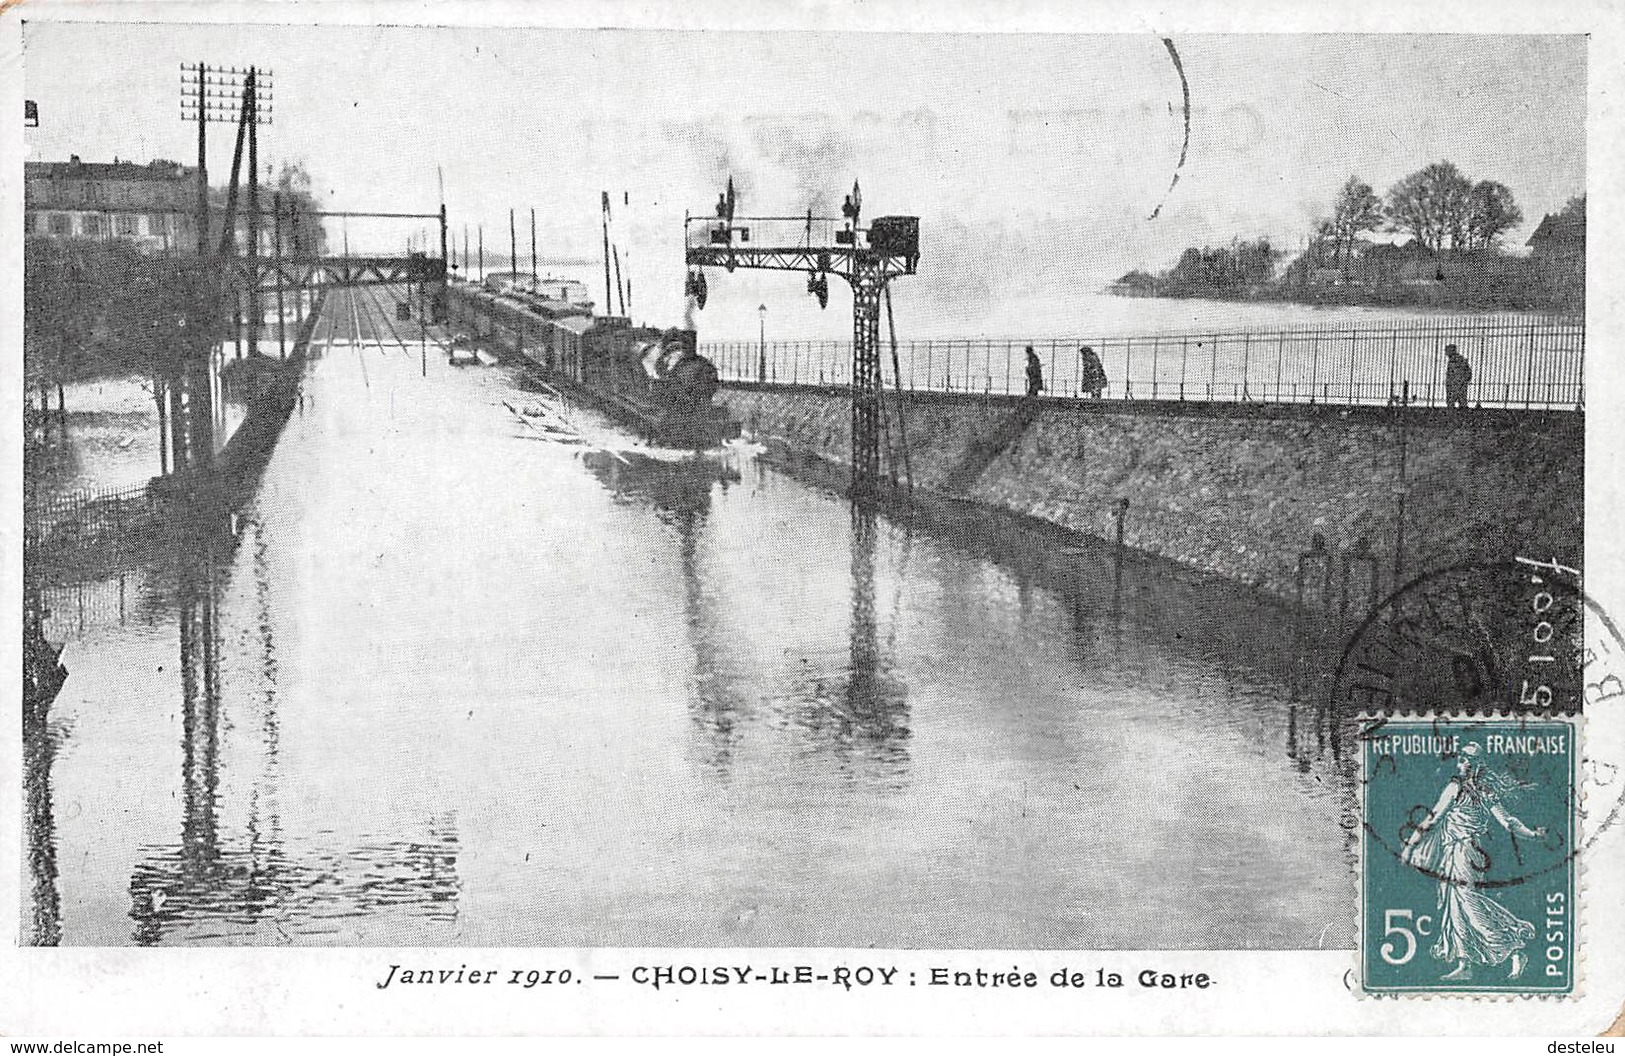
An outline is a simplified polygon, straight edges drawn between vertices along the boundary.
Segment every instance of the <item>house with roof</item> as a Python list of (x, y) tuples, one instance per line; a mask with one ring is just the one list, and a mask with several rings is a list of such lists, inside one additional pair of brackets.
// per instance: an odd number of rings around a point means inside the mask
[(195, 211), (196, 199), (195, 170), (174, 162), (154, 161), (144, 165), (115, 159), (112, 163), (86, 163), (75, 154), (66, 162), (29, 162), (25, 164), (25, 235), (98, 240), (129, 239), (150, 252), (190, 252), (196, 245)]
[(1586, 237), (1585, 211), (1581, 208), (1545, 215), (1527, 242), (1535, 259), (1571, 264), (1584, 262)]

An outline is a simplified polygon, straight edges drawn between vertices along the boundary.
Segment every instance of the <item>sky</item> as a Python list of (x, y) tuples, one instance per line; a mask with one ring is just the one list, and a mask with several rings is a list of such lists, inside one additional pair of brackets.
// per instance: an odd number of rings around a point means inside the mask
[[(1157, 35), (928, 34), (32, 23), (25, 27), (25, 85), (42, 118), (26, 139), (32, 160), (195, 158), (195, 131), (180, 120), (180, 64), (197, 61), (274, 69), (274, 125), (261, 131), (261, 162), (302, 161), (331, 209), (434, 211), (442, 171), (454, 245), (483, 225), (488, 250), (507, 246), (508, 209), (517, 208), (521, 258), (529, 253), (529, 209), (536, 208), (542, 257), (600, 257), (599, 192), (613, 194), (616, 239), (648, 315), (681, 315), (683, 213), (705, 214), (731, 174), (747, 214), (834, 213), (855, 178), (861, 181), (866, 215), (910, 214), (922, 217), (921, 283), (939, 303), (1096, 288), (1130, 268), (1167, 269), (1184, 247), (1262, 236), (1296, 250), (1351, 174), (1383, 191), (1408, 173), (1438, 159), (1511, 187), (1526, 219), (1506, 240), (1520, 247), (1538, 221), (1585, 188), (1586, 44), (1582, 36), (1193, 35), (1173, 38), (1190, 88), (1189, 151), (1171, 190), (1185, 132), (1180, 76)], [(356, 248), (400, 249), (413, 225), (351, 225)], [(797, 282), (728, 276), (742, 302)], [(211, 173), (225, 174), (230, 162), (229, 125), (212, 126)]]

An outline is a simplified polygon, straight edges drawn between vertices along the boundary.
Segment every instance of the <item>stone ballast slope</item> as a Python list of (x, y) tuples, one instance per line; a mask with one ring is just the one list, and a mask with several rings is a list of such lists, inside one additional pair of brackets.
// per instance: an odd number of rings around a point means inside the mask
[[(1336, 559), (1368, 539), (1383, 592), (1424, 571), (1471, 559), (1507, 559), (1518, 553), (1582, 562), (1584, 421), (1583, 414), (1411, 409), (1401, 418), (1387, 408), (1100, 401), (917, 393), (887, 397), (892, 414), (902, 407), (916, 486), (956, 495), (1105, 539), (1115, 539), (1118, 502), (1128, 499), (1123, 538), (1128, 546), (1289, 599), (1296, 597), (1298, 560), (1318, 532)], [(844, 464), (849, 458), (850, 404), (846, 390), (729, 384), (718, 397), (757, 439), (777, 439), (800, 451)], [(1396, 582), (1395, 563), (1401, 493), (1404, 497), (1403, 557)]]

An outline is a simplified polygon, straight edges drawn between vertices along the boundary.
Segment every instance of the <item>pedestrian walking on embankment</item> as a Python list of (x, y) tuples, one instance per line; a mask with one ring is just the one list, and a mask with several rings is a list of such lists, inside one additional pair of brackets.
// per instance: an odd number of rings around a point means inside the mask
[(1030, 344), (1025, 350), (1026, 358), (1026, 372), (1027, 388), (1026, 395), (1030, 397), (1040, 395), (1044, 389), (1041, 361)]
[(1472, 375), (1471, 368), (1465, 356), (1460, 353), (1455, 344), (1447, 344), (1444, 350), (1447, 361), (1445, 380), (1447, 408), (1459, 408), (1464, 409), (1468, 408), (1467, 395)]
[(1080, 390), (1087, 393), (1093, 398), (1099, 398), (1109, 382), (1102, 362), (1091, 346), (1082, 346), (1079, 351), (1080, 359)]

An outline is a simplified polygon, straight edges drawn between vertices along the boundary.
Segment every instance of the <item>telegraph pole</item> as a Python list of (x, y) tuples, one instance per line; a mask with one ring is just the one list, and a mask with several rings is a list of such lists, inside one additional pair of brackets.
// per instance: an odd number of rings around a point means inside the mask
[[(205, 469), (212, 464), (214, 452), (214, 348), (220, 337), (217, 319), (224, 304), (228, 278), (224, 258), (233, 245), (237, 183), (244, 139), (250, 127), (271, 121), (271, 108), (259, 108), (260, 73), (253, 67), (242, 70), (199, 63), (181, 65), (181, 117), (198, 123), (197, 244), (203, 297), (179, 323), (178, 336), (183, 348), (182, 367), (169, 381), (172, 468), (176, 471)], [(226, 216), (219, 247), (211, 253), (210, 211), (207, 160), (207, 123), (234, 121), (239, 126)], [(257, 174), (251, 166), (257, 161), (257, 137), (249, 136), (251, 214), (257, 214)], [(251, 269), (250, 279), (257, 299), (258, 275)], [(266, 96), (269, 101), (269, 71), (264, 71)], [(250, 229), (257, 234), (258, 217), (252, 216)], [(233, 284), (231, 292), (234, 302), (240, 290)], [(251, 252), (257, 256), (258, 247), (251, 245)]]
[(610, 214), (610, 206), (607, 191), (602, 191), (602, 200), (603, 260), (604, 264), (605, 296), (604, 314), (608, 315), (613, 309), (613, 301), (610, 283), (611, 265), (608, 232), (608, 226)]
[(248, 128), (248, 265), (249, 305), (248, 349), (251, 357), (257, 355), (259, 332), (263, 322), (263, 309), (260, 297), (260, 286), (258, 265), (260, 228), (257, 153), (257, 107), (255, 77), (255, 67), (250, 65), (246, 81), (244, 106)]
[[(209, 210), (207, 176), (206, 129), (209, 118), (207, 103), (205, 75), (208, 68), (202, 62), (196, 65), (197, 77), (196, 98), (201, 102), (197, 111), (198, 137), (198, 158), (197, 167), (198, 189), (197, 220), (198, 253), (200, 258), (207, 256), (209, 241)], [(185, 96), (183, 94), (183, 120), (186, 116)]]
[(448, 252), (448, 231), (446, 206), (443, 200), (440, 204), (440, 228), (441, 274), (440, 289), (438, 297), (440, 308), (438, 313), (441, 321), (449, 321), (449, 296), (448, 291), (450, 272)]
[(280, 191), (273, 191), (273, 254), (275, 263), (276, 281), (275, 286), (278, 323), (279, 358), (286, 359), (286, 343), (282, 270), (282, 203)]
[(532, 276), (534, 280), (539, 277), (537, 254), (536, 221), (536, 212), (533, 206), (530, 211), (530, 219)]
[(516, 282), (518, 274), (517, 267), (517, 256), (515, 230), (515, 210), (510, 208), (510, 251), (511, 271)]

